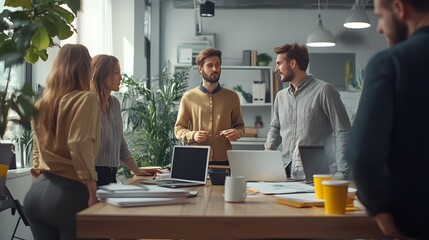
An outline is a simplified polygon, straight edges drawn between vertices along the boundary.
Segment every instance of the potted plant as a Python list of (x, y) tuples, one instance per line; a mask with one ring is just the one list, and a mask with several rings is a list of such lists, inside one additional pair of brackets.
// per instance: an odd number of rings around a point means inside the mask
[[(16, 147), (17, 153), (20, 153), (21, 163), (21, 167), (27, 167), (32, 165), (33, 153), (33, 145), (34, 133), (32, 129), (30, 128), (31, 129), (24, 128), (20, 126), (16, 126), (19, 134), (15, 134), (14, 138), (12, 138), (12, 143), (13, 141)], [(43, 92), (44, 87), (38, 84), (35, 92), (34, 99), (35, 102), (40, 99), (41, 96)]]
[[(252, 96), (251, 94), (246, 92), (243, 90), (241, 85), (236, 85), (238, 86), (233, 87), (233, 91), (237, 92), (240, 98), (241, 103), (248, 103), (252, 103)], [(244, 98), (245, 102), (243, 102), (242, 98), (243, 100)]]
[[(122, 102), (125, 124), (125, 134), (126, 138), (135, 160), (140, 167), (149, 166), (159, 166), (164, 167), (170, 164), (173, 146), (179, 142), (174, 135), (174, 126), (176, 121), (179, 102), (187, 88), (187, 84), (189, 75), (189, 69), (175, 73), (172, 76), (169, 69), (171, 64), (167, 64), (160, 75), (151, 79), (151, 89), (146, 86), (148, 79), (138, 80), (131, 76), (124, 74), (122, 84), (127, 90), (119, 96)], [(129, 171), (122, 167), (119, 170), (120, 174), (129, 176)], [(159, 84), (159, 89), (154, 88), (155, 83)]]
[[(34, 94), (31, 86), (25, 85), (19, 90), (10, 88), (11, 71), (13, 67), (23, 64), (25, 60), (30, 63), (36, 63), (39, 58), (45, 61), (48, 59), (47, 48), (57, 45), (53, 40), (56, 36), (61, 40), (69, 38), (75, 29), (71, 24), (75, 18), (80, 7), (80, 0), (49, 0), (43, 1), (21, 0), (6, 0), (4, 4), (5, 8), (0, 14), (0, 62), (3, 61), (5, 72), (7, 76), (5, 87), (0, 88), (0, 138), (3, 138), (8, 122), (11, 121), (23, 126), (27, 129), (31, 129), (30, 119), (37, 113), (31, 99)], [(15, 111), (19, 118), (13, 119), (8, 119), (9, 110)], [(61, 7), (65, 3), (71, 11)]]
[(268, 66), (268, 64), (272, 61), (272, 57), (266, 53), (262, 53), (257, 55), (258, 65), (261, 66)]

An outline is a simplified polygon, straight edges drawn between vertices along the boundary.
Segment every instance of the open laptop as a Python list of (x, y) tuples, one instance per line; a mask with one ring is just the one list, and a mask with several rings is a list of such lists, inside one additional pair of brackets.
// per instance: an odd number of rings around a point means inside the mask
[(171, 165), (171, 178), (153, 180), (154, 182), (160, 186), (167, 187), (187, 187), (192, 186), (205, 185), (207, 178), (207, 173), (210, 154), (210, 146), (181, 145), (175, 145), (173, 151)]
[(287, 178), (281, 152), (276, 150), (275, 151), (255, 150), (228, 150), (227, 154), (231, 169), (231, 176), (244, 176), (247, 181), (287, 181)]
[(330, 174), (329, 167), (329, 162), (327, 156), (325, 152), (324, 146), (298, 146), (305, 175), (305, 179), (306, 183), (313, 183), (313, 174)]

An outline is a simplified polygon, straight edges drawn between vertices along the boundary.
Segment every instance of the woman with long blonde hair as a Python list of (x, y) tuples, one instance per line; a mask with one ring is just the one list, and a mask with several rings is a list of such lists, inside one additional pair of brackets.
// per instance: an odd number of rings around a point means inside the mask
[(119, 61), (116, 57), (102, 54), (94, 57), (92, 61), (93, 71), (90, 89), (98, 96), (102, 108), (101, 119), (102, 126), (100, 148), (96, 161), (96, 170), (98, 174), (98, 186), (116, 182), (117, 167), (121, 162), (137, 175), (154, 175), (158, 170), (146, 170), (139, 169), (132, 157), (123, 135), (123, 128), (120, 103), (118, 99), (110, 94), (113, 91), (119, 91), (120, 85), (122, 78)]
[(78, 44), (67, 44), (61, 48), (55, 60), (44, 90), (42, 97), (36, 104), (38, 111), (33, 123), (35, 136), (34, 141), (34, 152), (32, 173), (35, 179), (24, 200), (25, 212), (28, 217), (33, 235), (36, 240), (41, 239), (45, 240), (56, 239), (76, 239), (76, 213), (97, 202), (96, 193), (96, 186), (97, 176), (94, 163), (99, 148), (100, 122), (100, 107), (98, 99), (89, 89), (92, 71), (91, 58), (86, 47)]

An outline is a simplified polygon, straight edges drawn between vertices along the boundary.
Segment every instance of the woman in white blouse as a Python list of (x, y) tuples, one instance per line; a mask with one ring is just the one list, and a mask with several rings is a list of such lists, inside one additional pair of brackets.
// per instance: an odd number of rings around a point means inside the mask
[(110, 94), (113, 91), (119, 91), (120, 84), (122, 80), (121, 70), (119, 61), (116, 57), (108, 55), (97, 55), (92, 59), (93, 72), (93, 76), (91, 80), (91, 89), (99, 98), (102, 110), (101, 119), (102, 128), (101, 135), (100, 150), (96, 159), (96, 170), (98, 174), (98, 186), (105, 185), (116, 182), (117, 168), (121, 162), (137, 175), (153, 175), (160, 171), (156, 170), (143, 170), (138, 167), (132, 157), (123, 135), (123, 127), (120, 104), (118, 99)]

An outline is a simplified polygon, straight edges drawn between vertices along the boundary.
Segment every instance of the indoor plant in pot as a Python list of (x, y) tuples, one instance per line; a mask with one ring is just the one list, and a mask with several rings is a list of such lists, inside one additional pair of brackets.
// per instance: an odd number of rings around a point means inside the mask
[(262, 54), (258, 54), (257, 57), (258, 65), (261, 66), (268, 66), (268, 64), (272, 61), (272, 57), (266, 53), (260, 53)]
[[(166, 167), (170, 163), (173, 146), (179, 143), (174, 134), (174, 127), (177, 116), (178, 107), (180, 100), (187, 88), (187, 82), (189, 69), (171, 74), (169, 70), (171, 64), (167, 64), (160, 75), (156, 76), (151, 79), (151, 89), (146, 86), (148, 79), (138, 80), (131, 76), (124, 74), (123, 77), (122, 86), (127, 89), (119, 97), (122, 101), (123, 115), (125, 126), (125, 136), (132, 152), (133, 156), (139, 167), (152, 166)], [(122, 166), (119, 170), (120, 174), (130, 176), (130, 172)], [(159, 84), (159, 88), (154, 88), (155, 83)]]

